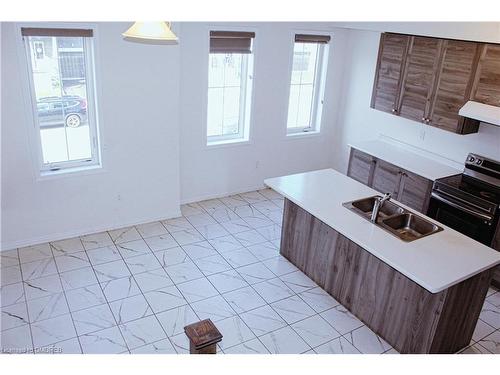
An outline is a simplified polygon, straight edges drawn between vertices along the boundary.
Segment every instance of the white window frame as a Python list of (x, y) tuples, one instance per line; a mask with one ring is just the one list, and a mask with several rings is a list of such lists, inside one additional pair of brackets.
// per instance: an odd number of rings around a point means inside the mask
[(289, 78), (285, 126), (287, 136), (298, 136), (318, 134), (321, 132), (321, 124), (324, 102), (329, 55), (329, 49), (330, 43), (319, 44), (318, 52), (316, 60), (315, 73), (313, 85), (313, 95), (311, 107), (311, 113), (309, 125), (304, 127), (300, 127), (288, 128), (288, 111), (290, 104), (290, 95), (292, 83), (293, 62), (295, 46), (295, 34), (312, 34), (331, 35), (330, 33), (318, 30), (294, 30), (291, 36), (291, 48), (289, 64)]
[[(206, 83), (206, 92), (204, 124), (204, 138), (205, 146), (209, 148), (220, 146), (228, 146), (242, 144), (247, 144), (251, 142), (251, 129), (252, 107), (254, 91), (254, 83), (255, 79), (254, 72), (254, 66), (256, 46), (257, 33), (255, 29), (251, 27), (230, 27), (213, 25), (207, 28), (207, 46)], [(239, 132), (234, 134), (226, 135), (208, 136), (208, 90), (209, 74), (208, 65), (210, 57), (210, 50), (209, 46), (210, 40), (210, 31), (218, 29), (228, 31), (243, 31), (254, 32), (256, 36), (252, 41), (252, 52), (243, 60), (245, 65), (242, 69), (246, 71), (246, 79), (242, 79), (240, 91)]]
[[(34, 150), (36, 163), (39, 174), (39, 177), (50, 176), (102, 168), (99, 129), (99, 121), (97, 104), (96, 71), (95, 62), (96, 58), (95, 51), (95, 45), (96, 29), (95, 25), (83, 24), (68, 24), (39, 23), (35, 24), (19, 24), (17, 28), (17, 32), (20, 38), (22, 52), (20, 57), (26, 68), (26, 76), (25, 76), (27, 96), (26, 101), (31, 106), (30, 115), (30, 121), (31, 145)], [(31, 56), (32, 51), (29, 45), (28, 38), (21, 35), (21, 31), (22, 27), (60, 28), (83, 29), (93, 29), (93, 37), (83, 37), (84, 46), (87, 104), (87, 117), (89, 125), (89, 134), (91, 150), (91, 157), (82, 159), (50, 163), (44, 163), (39, 121), (37, 110), (37, 104), (34, 83)]]

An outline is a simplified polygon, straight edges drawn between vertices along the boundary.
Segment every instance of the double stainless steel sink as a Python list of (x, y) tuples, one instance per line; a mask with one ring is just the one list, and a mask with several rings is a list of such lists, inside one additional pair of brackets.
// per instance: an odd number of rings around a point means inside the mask
[[(410, 242), (441, 231), (443, 228), (435, 224), (420, 216), (408, 211), (392, 201), (385, 201), (380, 208), (378, 214), (377, 219), (373, 224), (382, 228), (405, 242)], [(344, 203), (343, 206), (369, 221), (376, 205), (376, 201), (381, 199), (381, 196), (374, 196)]]

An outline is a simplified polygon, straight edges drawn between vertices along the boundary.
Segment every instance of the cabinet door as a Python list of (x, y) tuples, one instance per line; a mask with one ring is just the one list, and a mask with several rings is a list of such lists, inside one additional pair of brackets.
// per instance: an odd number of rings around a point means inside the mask
[(397, 114), (398, 103), (401, 87), (403, 73), (403, 69), (405, 65), (407, 51), (410, 39), (409, 36), (399, 34), (383, 33), (380, 40), (379, 51), (374, 84), (372, 95), (371, 107), (383, 111)]
[(373, 174), (374, 159), (372, 156), (353, 148), (351, 150), (349, 163), (347, 175), (352, 178), (364, 184), (369, 186), (371, 182), (372, 172)]
[(442, 129), (458, 133), (463, 133), (463, 126), (464, 118), (458, 115), (458, 111), (469, 99), (474, 79), (475, 70), (479, 56), (480, 43), (451, 40), (443, 40), (443, 52), (440, 64), (434, 92), (433, 104), (429, 116), (428, 124)]
[(500, 107), (500, 44), (484, 44), (476, 75), (475, 85), (472, 100), (495, 106)]
[(406, 65), (399, 107), (399, 115), (409, 119), (425, 123), (431, 106), (431, 97), (439, 61), (443, 39), (424, 37), (411, 37), (408, 56), (406, 61)]
[(382, 160), (378, 159), (375, 164), (373, 175), (372, 188), (382, 193), (391, 193), (392, 197), (396, 200), (398, 194), (400, 181), (402, 172), (401, 173), (400, 168), (393, 165)]
[(430, 193), (432, 188), (432, 182), (425, 178), (407, 171), (403, 171), (399, 191), (397, 200), (402, 203), (422, 213), (426, 213), (430, 197)]

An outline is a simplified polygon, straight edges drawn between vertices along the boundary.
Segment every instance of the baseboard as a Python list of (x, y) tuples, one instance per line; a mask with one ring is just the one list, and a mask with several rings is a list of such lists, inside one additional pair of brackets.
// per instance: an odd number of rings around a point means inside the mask
[(213, 194), (209, 194), (196, 197), (193, 198), (181, 199), (181, 204), (185, 204), (202, 201), (205, 200), (213, 199), (225, 197), (232, 195), (243, 193), (251, 191), (260, 190), (266, 188), (265, 184), (261, 184), (257, 186), (255, 185), (241, 189), (234, 190), (232, 191), (228, 191), (221, 193)]
[(160, 217), (146, 218), (140, 220), (122, 223), (110, 226), (95, 227), (72, 231), (64, 232), (22, 240), (9, 242), (1, 244), (0, 252), (8, 250), (22, 247), (35, 245), (48, 242), (61, 240), (69, 238), (102, 232), (130, 226), (143, 224), (155, 221), (164, 220), (181, 216), (180, 208)]

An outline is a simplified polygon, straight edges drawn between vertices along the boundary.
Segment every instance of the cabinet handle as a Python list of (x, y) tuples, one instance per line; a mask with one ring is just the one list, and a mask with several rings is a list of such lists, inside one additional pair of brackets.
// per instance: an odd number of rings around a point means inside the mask
[(393, 108), (392, 108), (391, 112), (393, 113), (397, 113), (397, 109)]
[(422, 122), (426, 122), (426, 118), (424, 117), (422, 117)]
[(425, 122), (429, 124), (431, 121), (431, 119), (427, 118), (426, 120), (427, 121)]

